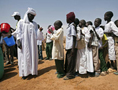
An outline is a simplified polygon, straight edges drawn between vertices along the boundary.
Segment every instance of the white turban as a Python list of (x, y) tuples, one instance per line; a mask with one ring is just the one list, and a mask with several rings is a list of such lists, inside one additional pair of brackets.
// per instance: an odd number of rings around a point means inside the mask
[(28, 8), (28, 9), (24, 16), (24, 22), (27, 23), (29, 22), (28, 15), (27, 17), (28, 13), (29, 13), (35, 16), (36, 16), (36, 13), (34, 9), (32, 8)]
[(28, 8), (27, 13), (29, 13), (33, 15), (36, 15), (36, 13), (34, 9), (32, 8)]

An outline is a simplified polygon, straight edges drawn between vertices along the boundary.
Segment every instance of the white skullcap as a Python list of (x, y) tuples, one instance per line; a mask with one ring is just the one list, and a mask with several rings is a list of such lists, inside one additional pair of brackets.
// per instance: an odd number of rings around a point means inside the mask
[(14, 12), (12, 16), (13, 17), (17, 15), (20, 16), (20, 13), (18, 12)]

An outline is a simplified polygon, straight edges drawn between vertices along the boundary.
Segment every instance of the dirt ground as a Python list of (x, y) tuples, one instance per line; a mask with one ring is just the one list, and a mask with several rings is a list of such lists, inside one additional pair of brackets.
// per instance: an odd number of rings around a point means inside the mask
[[(63, 80), (63, 78), (59, 79), (57, 78), (55, 73), (56, 71), (55, 67), (55, 63), (54, 60), (43, 60), (39, 61), (38, 68), (38, 76), (29, 76), (26, 80), (22, 80), (20, 76), (19, 78), (19, 72), (17, 66), (18, 63), (16, 59), (15, 62), (13, 66), (9, 65), (5, 65), (4, 68), (5, 72), (3, 77), (0, 81), (0, 90), (118, 90), (118, 76), (113, 74), (114, 73), (109, 73), (108, 75), (104, 76), (95, 77), (83, 78), (79, 77), (79, 76), (73, 79), (69, 80)], [(43, 52), (44, 57), (46, 57), (45, 52)]]

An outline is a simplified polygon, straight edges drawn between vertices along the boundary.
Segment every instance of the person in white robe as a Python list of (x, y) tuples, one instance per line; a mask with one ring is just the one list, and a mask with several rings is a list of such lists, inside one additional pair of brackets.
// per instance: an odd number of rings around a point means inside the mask
[(93, 72), (94, 71), (93, 64), (92, 53), (92, 49), (90, 49), (88, 48), (88, 44), (90, 36), (89, 29), (88, 31), (87, 27), (85, 27), (86, 22), (84, 21), (86, 20), (81, 20), (79, 24), (79, 25), (81, 29), (78, 33), (78, 37), (81, 37), (79, 38), (78, 38), (79, 40), (82, 36), (82, 38), (84, 38), (85, 43), (85, 47), (81, 48), (83, 49), (78, 50), (77, 55), (77, 61), (76, 66), (76, 70), (78, 70), (80, 74), (86, 74), (88, 72)]
[(24, 19), (19, 21), (17, 28), (18, 33), (17, 38), (18, 42), (18, 46), (21, 50), (22, 54), (22, 57), (20, 57), (19, 62), (19, 76), (22, 76), (23, 79), (26, 79), (29, 74), (34, 75), (38, 75), (38, 70), (37, 72), (38, 66), (38, 53), (37, 42), (38, 38), (40, 41), (40, 31), (38, 30), (38, 26), (36, 22), (32, 21), (36, 15), (36, 13), (34, 9), (30, 8), (28, 8), (27, 12), (25, 14)]
[(106, 12), (104, 16), (104, 20), (108, 22), (106, 23), (104, 32), (107, 36), (108, 42), (108, 50), (109, 58), (111, 61), (111, 68), (114, 68), (115, 66), (113, 62), (115, 59), (116, 61), (115, 50), (114, 46), (115, 48), (114, 43), (113, 35), (118, 36), (118, 29), (114, 23), (115, 22), (111, 21), (112, 16), (113, 18), (113, 13), (111, 11), (107, 11), (109, 12)]
[(104, 33), (103, 29), (100, 27), (100, 25), (102, 21), (100, 18), (96, 18), (94, 22), (95, 27), (96, 35), (98, 35), (99, 39), (98, 43), (99, 53), (100, 65), (101, 75), (104, 76), (108, 73), (107, 72), (108, 69), (106, 65), (105, 59), (103, 53), (104, 53), (103, 49), (104, 50), (103, 48), (104, 46), (102, 42)]

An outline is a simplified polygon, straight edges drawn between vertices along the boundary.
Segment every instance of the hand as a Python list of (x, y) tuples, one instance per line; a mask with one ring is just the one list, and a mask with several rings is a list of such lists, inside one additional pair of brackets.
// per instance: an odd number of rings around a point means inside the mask
[(13, 35), (9, 35), (8, 38), (9, 38)]
[(53, 29), (52, 31), (52, 27), (49, 31), (53, 34), (54, 34)]
[(44, 29), (41, 27), (38, 29), (41, 31)]
[(17, 43), (18, 48), (22, 49), (22, 44), (20, 40), (18, 40), (18, 45)]

